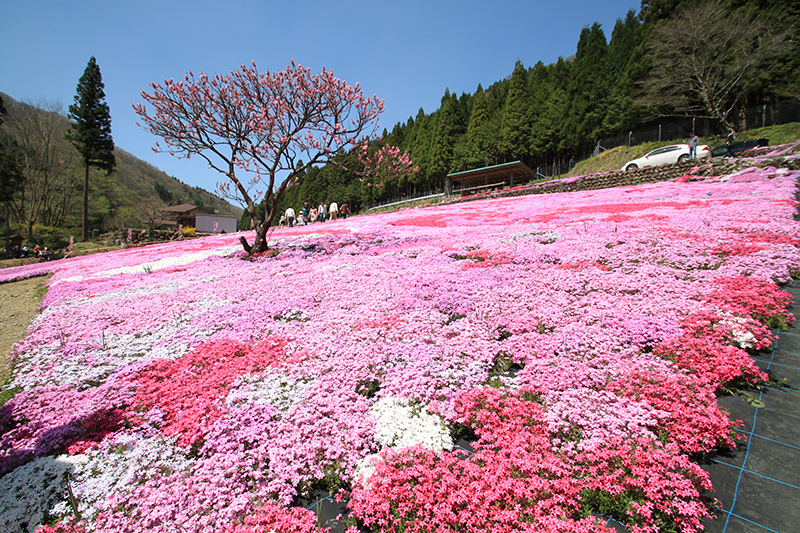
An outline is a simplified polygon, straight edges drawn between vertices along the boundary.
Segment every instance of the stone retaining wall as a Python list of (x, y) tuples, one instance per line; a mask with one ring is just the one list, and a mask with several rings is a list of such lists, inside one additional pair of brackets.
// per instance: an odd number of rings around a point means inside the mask
[[(490, 192), (482, 195), (476, 195), (468, 199), (507, 196), (518, 196), (532, 194), (543, 194), (561, 192), (569, 192), (635, 185), (671, 180), (687, 175), (701, 177), (730, 174), (742, 169), (752, 167), (766, 168), (771, 166), (796, 170), (800, 168), (800, 142), (793, 147), (790, 153), (779, 156), (767, 157), (767, 154), (774, 152), (776, 147), (766, 147), (761, 149), (748, 151), (746, 157), (704, 159), (700, 160), (690, 160), (678, 163), (625, 171), (612, 171), (588, 175), (577, 178), (556, 180), (537, 184), (528, 187), (510, 190)], [(703, 164), (697, 166), (698, 161)]]

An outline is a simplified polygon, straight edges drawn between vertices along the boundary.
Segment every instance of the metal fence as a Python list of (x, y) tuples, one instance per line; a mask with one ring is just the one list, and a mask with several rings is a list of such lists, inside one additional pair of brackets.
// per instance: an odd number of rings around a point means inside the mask
[[(702, 136), (724, 135), (726, 133), (717, 121), (705, 118), (687, 118), (666, 119), (650, 126), (623, 134), (603, 139), (599, 142), (593, 155), (597, 155), (601, 150), (613, 148), (619, 146), (631, 146), (648, 142), (653, 142), (672, 139), (688, 138), (693, 131)], [(767, 104), (747, 109), (738, 116), (737, 124), (739, 129), (746, 130), (794, 122), (800, 122), (800, 102), (795, 101), (775, 104)]]

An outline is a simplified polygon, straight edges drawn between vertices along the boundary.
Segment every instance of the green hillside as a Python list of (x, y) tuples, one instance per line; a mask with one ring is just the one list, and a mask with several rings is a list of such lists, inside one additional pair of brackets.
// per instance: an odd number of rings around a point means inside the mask
[[(217, 211), (221, 214), (241, 215), (242, 209), (203, 189), (188, 185), (121, 149), (117, 148), (114, 152), (117, 160), (117, 170), (107, 178), (100, 172), (92, 183), (97, 190), (95, 200), (108, 205), (106, 212), (114, 214), (124, 220), (132, 216), (136, 207), (144, 198), (153, 199), (159, 198), (169, 205), (188, 203), (203, 208), (212, 213)], [(98, 216), (102, 210), (98, 204)]]
[[(33, 105), (18, 102), (7, 95), (0, 93), (6, 111), (0, 131), (0, 142), (4, 153), (13, 153), (21, 168), (25, 168), (26, 182), (11, 194), (10, 201), (1, 203), (4, 226), (8, 215), (8, 227), (11, 234), (18, 233), (25, 236), (33, 232), (35, 226), (59, 228), (70, 234), (80, 234), (82, 218), (83, 168), (73, 146), (63, 137), (70, 123), (58, 105), (44, 103)], [(124, 227), (143, 228), (143, 213), (165, 205), (193, 204), (210, 212), (240, 216), (242, 209), (207, 191), (184, 183), (120, 148), (116, 146), (114, 153), (116, 160), (116, 170), (110, 175), (92, 168), (90, 173), (89, 232), (96, 234)]]
[[(687, 139), (674, 139), (666, 141), (646, 143), (629, 147), (621, 146), (605, 151), (594, 157), (579, 162), (565, 177), (570, 177), (621, 169), (626, 162), (641, 157), (650, 151), (662, 146), (679, 143), (685, 143)], [(767, 139), (771, 146), (800, 141), (800, 123), (795, 122), (744, 131), (737, 134), (737, 140), (762, 139)], [(716, 137), (701, 137), (700, 142), (707, 145), (713, 149), (724, 144), (724, 139)]]

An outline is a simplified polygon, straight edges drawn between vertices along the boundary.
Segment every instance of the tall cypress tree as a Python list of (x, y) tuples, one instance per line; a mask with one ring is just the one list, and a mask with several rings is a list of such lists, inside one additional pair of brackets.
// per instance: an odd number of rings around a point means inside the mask
[(460, 119), (458, 98), (447, 89), (441, 101), (441, 107), (434, 115), (435, 126), (431, 154), (429, 170), (432, 177), (438, 181), (443, 179), (449, 171), (454, 158), (454, 149), (459, 135), (463, 133), (463, 125)]
[[(420, 184), (424, 186), (428, 186), (430, 173), (429, 169), (431, 160), (433, 129), (431, 117), (425, 114), (423, 108), (420, 108), (414, 122), (413, 142), (411, 148), (411, 158), (419, 167), (419, 171), (411, 180), (414, 185)], [(413, 193), (417, 192), (415, 187)]]
[(105, 101), (104, 84), (94, 56), (92, 56), (78, 83), (74, 104), (69, 106), (69, 118), (73, 120), (70, 133), (66, 136), (75, 146), (81, 157), (85, 168), (82, 240), (88, 241), (89, 168), (93, 166), (105, 171), (108, 176), (115, 168), (114, 145), (111, 133), (111, 120), (108, 106)]
[(629, 10), (625, 20), (618, 19), (612, 33), (612, 38), (608, 47), (608, 64), (610, 84), (610, 93), (608, 101), (608, 108), (604, 118), (603, 129), (607, 132), (617, 132), (631, 127), (638, 122), (641, 117), (643, 110), (640, 106), (636, 106), (633, 101), (633, 96), (636, 92), (634, 80), (637, 70), (641, 68), (642, 57), (645, 52), (643, 33), (643, 27), (634, 10)]
[(520, 61), (518, 60), (513, 71), (502, 117), (500, 145), (499, 149), (505, 156), (514, 160), (520, 159), (529, 152), (530, 134), (530, 106), (527, 89), (527, 72)]
[(588, 148), (604, 134), (603, 120), (607, 112), (609, 95), (609, 88), (607, 58), (608, 45), (600, 23), (594, 23), (591, 28), (584, 27), (581, 33), (567, 91), (566, 99), (562, 119), (562, 148), (574, 152), (581, 148)]
[(491, 124), (489, 120), (488, 104), (482, 87), (480, 83), (474, 96), (474, 101), (467, 131), (466, 153), (464, 157), (466, 165), (471, 168), (482, 166), (488, 166), (492, 142), (490, 130)]

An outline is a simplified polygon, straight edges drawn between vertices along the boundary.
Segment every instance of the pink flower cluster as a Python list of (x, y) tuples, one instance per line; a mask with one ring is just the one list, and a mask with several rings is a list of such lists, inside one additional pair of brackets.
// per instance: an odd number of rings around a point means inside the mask
[[(772, 343), (770, 328), (789, 323), (789, 296), (777, 287), (800, 272), (795, 194), (800, 171), (753, 168), (732, 175), (612, 189), (476, 201), (357, 217), (324, 225), (277, 229), (270, 237), (274, 252), (244, 261), (234, 234), (127, 250), (63, 262), (53, 274), (42, 311), (16, 349), (10, 386), (19, 392), (0, 409), (0, 484), (20, 492), (35, 471), (54, 498), (65, 491), (41, 469), (24, 468), (56, 454), (82, 454), (69, 463), (73, 501), (35, 512), (69, 522), (81, 515), (78, 526), (98, 532), (185, 532), (315, 530), (313, 512), (295, 509), (298, 499), (324, 489), (348, 499), (351, 518), (378, 530), (604, 531), (595, 515), (615, 518), (639, 533), (668, 528), (697, 532), (710, 485), (688, 455), (734, 445), (736, 424), (717, 404), (716, 393), (765, 379), (748, 355)], [(473, 454), (449, 450), (450, 436), (474, 435)], [(379, 454), (372, 476), (362, 477), (364, 459)], [(0, 494), (0, 521), (18, 523), (5, 513)], [(41, 501), (31, 492), (29, 510)]]
[(129, 407), (136, 411), (156, 412), (161, 420), (159, 426), (166, 436), (176, 436), (178, 445), (190, 446), (202, 440), (207, 432), (223, 414), (224, 404), (221, 400), (225, 397), (231, 385), (239, 376), (256, 373), (270, 366), (279, 366), (284, 353), (282, 342), (267, 340), (251, 348), (231, 341), (206, 344), (177, 360), (157, 360), (146, 368), (128, 378), (133, 382), (136, 392)]
[(659, 531), (663, 524), (675, 524), (680, 531), (701, 530), (700, 518), (709, 514), (699, 497), (699, 491), (711, 489), (707, 475), (700, 467), (690, 462), (675, 448), (652, 439), (611, 439), (600, 449), (574, 454), (552, 452), (544, 408), (531, 391), (507, 392), (494, 389), (474, 389), (459, 396), (456, 408), (458, 422), (475, 431), (479, 439), (473, 444), (474, 452), (468, 455), (462, 451), (440, 452), (417, 448), (386, 452), (368, 482), (353, 491), (350, 507), (353, 514), (374, 530), (382, 532), (456, 530), (483, 532), (519, 531), (584, 532), (612, 531), (585, 511), (585, 502), (596, 503), (600, 511), (618, 514), (634, 533)]

